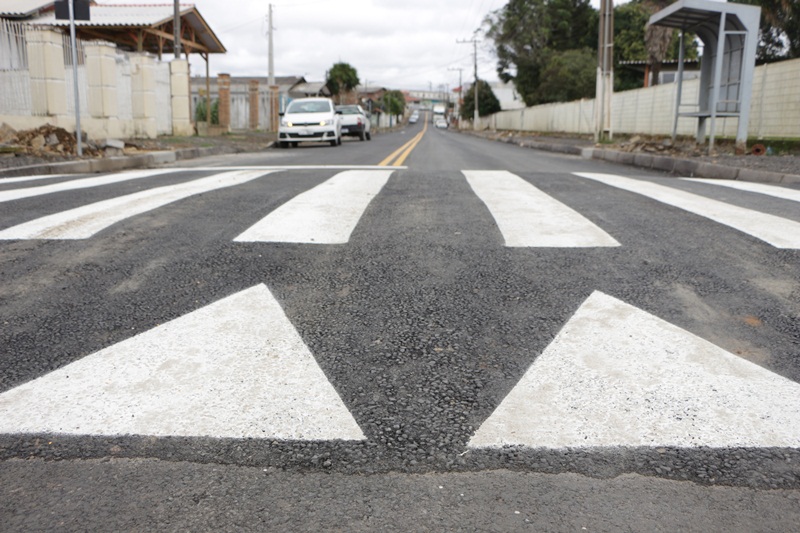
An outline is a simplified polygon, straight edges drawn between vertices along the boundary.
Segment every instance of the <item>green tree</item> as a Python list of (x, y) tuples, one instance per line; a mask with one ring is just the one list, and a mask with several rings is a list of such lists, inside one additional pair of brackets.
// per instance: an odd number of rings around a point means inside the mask
[[(195, 110), (195, 122), (205, 122), (207, 114), (206, 111), (206, 102), (205, 97), (201, 97), (198, 101)], [(211, 115), (210, 117), (212, 125), (219, 125), (219, 99), (214, 99), (211, 104)]]
[(733, 0), (731, 2), (758, 6), (762, 7), (757, 58), (759, 62), (765, 63), (795, 58), (800, 58), (800, 2), (796, 0)]
[[(493, 114), (499, 112), (501, 108), (500, 104), (489, 83), (483, 80), (478, 80), (478, 112), (481, 117)], [(463, 99), (463, 103), (460, 111), (460, 115), (462, 119), (470, 120), (474, 118), (475, 93), (474, 84), (466, 90)]]
[(340, 104), (342, 95), (348, 93), (356, 88), (360, 82), (356, 69), (347, 63), (340, 62), (333, 65), (326, 75), (326, 84), (331, 93), (337, 100)]
[[(615, 90), (625, 90), (643, 87), (643, 77), (640, 71), (634, 69), (619, 67), (621, 61), (648, 61), (648, 54), (645, 36), (645, 29), (653, 11), (647, 4), (647, 0), (633, 0), (615, 7), (615, 40), (614, 45), (615, 67)], [(669, 31), (670, 40), (663, 59), (677, 59), (679, 55), (679, 36), (677, 32)], [(685, 41), (685, 59), (694, 59), (698, 58), (698, 48), (694, 34), (687, 33)]]
[(386, 113), (393, 116), (398, 116), (404, 114), (406, 103), (404, 94), (398, 90), (392, 90), (384, 93), (380, 103), (381, 109)]
[(544, 62), (551, 57), (550, 53), (583, 48), (596, 49), (598, 20), (598, 15), (588, 0), (510, 0), (505, 6), (491, 13), (484, 22), (486, 36), (493, 41), (498, 60), (497, 67), (498, 74), (503, 81), (513, 81), (518, 92), (527, 105), (534, 105), (541, 102), (541, 93), (537, 89), (540, 84)]
[(542, 103), (571, 101), (595, 96), (596, 88), (596, 75), (597, 61), (596, 52), (588, 48), (577, 50), (568, 50), (548, 53), (543, 64), (541, 74), (541, 82), (537, 89), (537, 100)]

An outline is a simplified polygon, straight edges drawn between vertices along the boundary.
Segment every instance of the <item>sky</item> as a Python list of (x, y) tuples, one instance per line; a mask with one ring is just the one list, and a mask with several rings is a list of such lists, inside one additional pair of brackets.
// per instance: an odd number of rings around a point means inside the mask
[[(473, 78), (473, 44), (458, 44), (458, 40), (471, 40), (489, 13), (502, 7), (508, 0), (273, 0), (273, 8), (275, 76), (303, 76), (309, 81), (323, 81), (327, 70), (337, 62), (346, 62), (355, 68), (362, 83), (396, 89), (440, 90), (458, 87), (460, 68), (464, 84)], [(227, 49), (227, 54), (210, 55), (210, 71), (212, 76), (223, 73), (239, 76), (268, 76), (267, 0), (193, 0), (195, 6)], [(496, 62), (491, 42), (484, 40), (478, 44), (478, 74), (481, 79), (497, 81)], [(170, 4), (169, 0), (97, 0), (102, 4)], [(198, 56), (191, 59), (192, 75), (205, 75), (205, 62)], [(596, 8), (600, 0), (591, 0)]]

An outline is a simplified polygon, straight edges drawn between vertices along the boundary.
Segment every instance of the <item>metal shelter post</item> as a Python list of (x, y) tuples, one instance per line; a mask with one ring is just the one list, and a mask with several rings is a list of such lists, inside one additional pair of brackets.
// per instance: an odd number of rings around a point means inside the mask
[(725, 31), (726, 19), (726, 14), (721, 12), (720, 16), (719, 31), (717, 37), (717, 42), (714, 66), (714, 74), (710, 105), (710, 121), (709, 144), (709, 152), (713, 152), (716, 132), (716, 121), (720, 99), (721, 84), (725, 50), (726, 35)]
[(676, 110), (674, 120), (672, 137), (673, 143), (676, 139), (677, 135), (678, 121), (679, 113), (682, 101), (683, 80), (684, 68), (685, 46), (685, 31), (681, 28), (679, 36), (679, 55), (677, 81), (677, 91), (675, 109)]

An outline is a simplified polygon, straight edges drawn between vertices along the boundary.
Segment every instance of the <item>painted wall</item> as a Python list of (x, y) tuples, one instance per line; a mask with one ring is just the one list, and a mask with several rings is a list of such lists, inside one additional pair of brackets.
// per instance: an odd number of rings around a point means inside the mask
[[(756, 67), (755, 72), (748, 133), (750, 138), (800, 138), (800, 58)], [(673, 127), (678, 84), (671, 83), (648, 88), (615, 93), (612, 102), (612, 129), (614, 133), (671, 135)], [(481, 119), (479, 125), (480, 129), (491, 129), (592, 134), (593, 128), (594, 98), (565, 103), (550, 104), (503, 112)], [(685, 103), (698, 102), (699, 79), (684, 81), (683, 88), (683, 111), (691, 111)], [(725, 118), (717, 121), (717, 135), (735, 137), (737, 125), (736, 118)], [(680, 118), (677, 131), (681, 135), (693, 136), (696, 132), (696, 119)]]
[[(189, 135), (193, 133), (189, 107), (188, 64), (184, 59), (162, 64), (149, 54), (123, 53), (110, 43), (98, 42), (79, 42), (77, 72), (81, 127), (92, 139), (117, 138), (154, 138), (159, 134), (176, 134)], [(19, 130), (35, 128), (48, 123), (74, 132), (76, 123), (74, 77), (69, 40), (63, 34), (44, 28), (31, 28), (21, 24), (0, 24), (0, 38), (14, 38), (14, 52), (13, 62), (6, 58), (0, 69), (0, 120)]]

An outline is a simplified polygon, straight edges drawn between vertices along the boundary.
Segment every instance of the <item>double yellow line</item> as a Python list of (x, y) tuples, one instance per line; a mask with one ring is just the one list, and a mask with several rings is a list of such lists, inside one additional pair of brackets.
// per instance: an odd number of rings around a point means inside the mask
[(423, 130), (414, 137), (378, 164), (378, 166), (391, 166), (402, 166), (408, 156), (421, 140), (426, 132), (428, 126), (427, 113), (425, 116)]

